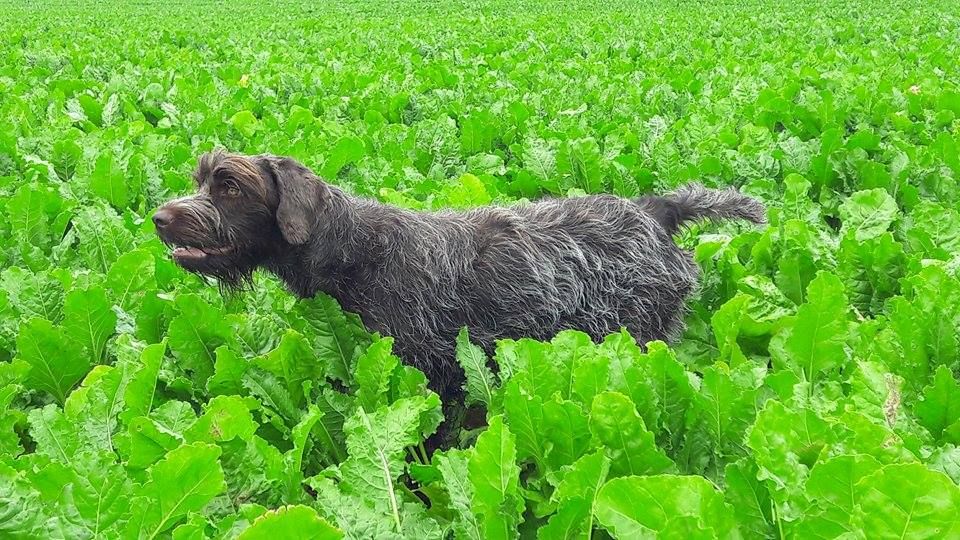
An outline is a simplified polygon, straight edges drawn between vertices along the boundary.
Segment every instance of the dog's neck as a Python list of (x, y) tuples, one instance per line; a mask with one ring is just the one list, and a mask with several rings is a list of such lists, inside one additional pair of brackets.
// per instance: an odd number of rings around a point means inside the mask
[(312, 297), (320, 291), (331, 295), (343, 304), (352, 304), (351, 299), (343, 297), (347, 291), (356, 291), (356, 281), (366, 275), (368, 267), (383, 259), (378, 256), (377, 225), (367, 218), (371, 209), (380, 203), (351, 196), (333, 186), (329, 186), (329, 196), (325, 202), (314, 233), (304, 245), (287, 245), (264, 264), (265, 268), (279, 277), (291, 292), (302, 298)]

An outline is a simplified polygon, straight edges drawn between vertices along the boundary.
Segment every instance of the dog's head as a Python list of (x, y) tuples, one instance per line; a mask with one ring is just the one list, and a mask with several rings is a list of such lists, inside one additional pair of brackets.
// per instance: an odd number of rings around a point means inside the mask
[(197, 190), (194, 195), (169, 201), (156, 211), (152, 218), (161, 241), (173, 248), (172, 256), (176, 263), (188, 271), (215, 277), (228, 287), (237, 286), (251, 277), (254, 270), (272, 257), (290, 247), (306, 243), (313, 234), (328, 187), (308, 169), (293, 159), (268, 155), (246, 156), (217, 151), (201, 156), (194, 174)]

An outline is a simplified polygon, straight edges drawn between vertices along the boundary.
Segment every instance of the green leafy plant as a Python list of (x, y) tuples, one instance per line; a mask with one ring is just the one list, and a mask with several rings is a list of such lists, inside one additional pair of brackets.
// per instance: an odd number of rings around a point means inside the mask
[[(957, 126), (960, 105), (956, 6), (945, 4), (732, 3), (536, 2), (517, 0), (405, 4), (351, 1), (271, 7), (242, 1), (226, 11), (183, 5), (176, 14), (149, 3), (100, 2), (96, 8), (43, 3), (5, 6), (0, 25), (0, 237), (0, 538), (417, 538), (953, 538), (960, 534), (960, 200)], [(162, 201), (190, 192), (196, 156), (219, 145), (238, 152), (292, 155), (344, 190), (417, 210), (452, 209), (600, 192), (634, 197), (694, 181), (738, 187), (768, 204), (769, 227), (699, 224), (676, 237), (702, 268), (702, 287), (690, 302), (685, 333), (672, 343), (638, 343), (624, 331), (599, 341), (572, 329), (547, 340), (501, 340), (490, 357), (462, 330), (455, 355), (466, 376), (463, 403), (442, 403), (422, 374), (394, 354), (390, 337), (373, 334), (329, 296), (297, 301), (264, 275), (248, 290), (223, 296), (213, 284), (176, 268), (152, 230), (150, 214)], [(461, 417), (466, 406), (484, 418), (454, 434), (455, 448), (434, 449), (430, 442), (446, 413)]]

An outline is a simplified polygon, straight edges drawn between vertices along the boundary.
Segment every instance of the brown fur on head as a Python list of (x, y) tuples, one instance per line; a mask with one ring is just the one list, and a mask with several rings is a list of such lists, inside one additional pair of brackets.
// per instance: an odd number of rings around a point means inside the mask
[(256, 267), (286, 247), (300, 245), (308, 240), (316, 224), (326, 186), (307, 169), (292, 159), (268, 155), (244, 156), (218, 150), (202, 155), (193, 176), (197, 187), (196, 194), (170, 201), (157, 210), (153, 218), (159, 236), (164, 243), (174, 247), (172, 255), (175, 262), (189, 271), (215, 277), (228, 287), (238, 286), (249, 279)]

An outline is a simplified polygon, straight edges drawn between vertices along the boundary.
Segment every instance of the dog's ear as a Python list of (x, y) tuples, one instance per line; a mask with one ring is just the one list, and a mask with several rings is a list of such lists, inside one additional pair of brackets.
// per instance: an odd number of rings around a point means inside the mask
[(277, 222), (284, 239), (290, 244), (299, 245), (306, 243), (315, 231), (324, 201), (329, 192), (325, 184), (310, 170), (292, 158), (271, 156), (261, 156), (275, 177), (279, 200), (276, 216)]

